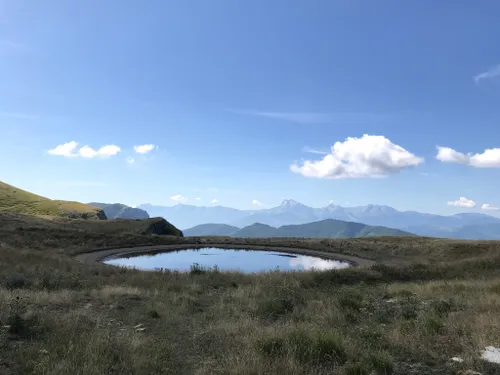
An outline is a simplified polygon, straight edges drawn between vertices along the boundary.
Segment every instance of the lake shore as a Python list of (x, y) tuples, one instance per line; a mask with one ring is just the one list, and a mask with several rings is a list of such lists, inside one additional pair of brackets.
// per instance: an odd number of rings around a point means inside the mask
[(88, 252), (77, 254), (76, 259), (87, 264), (91, 264), (104, 261), (105, 260), (143, 255), (154, 255), (160, 253), (191, 249), (199, 249), (212, 247), (228, 249), (272, 251), (295, 254), (313, 256), (324, 259), (347, 262), (353, 266), (369, 267), (376, 263), (371, 260), (358, 257), (330, 252), (300, 248), (294, 248), (271, 246), (262, 246), (248, 245), (207, 243), (203, 244), (194, 243), (192, 244), (158, 245), (156, 246), (140, 246), (123, 248), (99, 249)]

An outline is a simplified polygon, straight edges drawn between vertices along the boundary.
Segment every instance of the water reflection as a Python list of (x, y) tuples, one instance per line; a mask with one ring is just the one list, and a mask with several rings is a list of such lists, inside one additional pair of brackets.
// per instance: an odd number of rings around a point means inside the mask
[(154, 254), (112, 259), (106, 260), (105, 263), (119, 266), (130, 267), (147, 270), (153, 270), (159, 268), (182, 271), (189, 271), (194, 263), (203, 268), (216, 268), (228, 271), (241, 271), (247, 273), (266, 271), (278, 269), (282, 271), (293, 270), (317, 270), (340, 269), (350, 267), (349, 263), (332, 260), (328, 260), (310, 256), (280, 252), (268, 251), (211, 248), (193, 249)]
[(299, 268), (305, 270), (320, 270), (337, 269), (348, 268), (349, 264), (345, 262), (336, 261), (332, 260), (328, 260), (307, 256), (300, 255), (295, 258), (290, 259), (290, 267), (295, 268)]

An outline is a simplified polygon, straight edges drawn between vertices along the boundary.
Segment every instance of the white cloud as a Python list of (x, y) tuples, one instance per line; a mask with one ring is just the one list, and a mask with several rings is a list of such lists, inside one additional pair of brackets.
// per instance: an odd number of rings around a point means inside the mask
[(260, 207), (264, 205), (265, 204), (255, 199), (253, 201), (252, 199), (252, 204), (256, 206), (259, 206)]
[(213, 204), (217, 204), (218, 202), (218, 200), (216, 199), (214, 199), (210, 202)]
[(481, 207), (482, 210), (488, 210), (495, 211), (500, 210), (500, 208), (493, 206), (492, 206), (489, 204), (483, 204)]
[(410, 167), (416, 166), (422, 163), (424, 159), (416, 156), (400, 146), (392, 143), (391, 141), (383, 136), (376, 136), (364, 134), (361, 138), (348, 137), (344, 142), (336, 142), (332, 147), (330, 153), (320, 160), (313, 161), (307, 160), (300, 165), (295, 163), (290, 166), (291, 171), (307, 177), (311, 177), (331, 179), (358, 178), (369, 177), (383, 177), (389, 174), (399, 172)]
[(74, 141), (73, 141), (57, 146), (47, 152), (52, 155), (67, 157), (81, 157), (86, 158), (103, 157), (107, 157), (114, 156), (121, 151), (119, 146), (113, 145), (107, 145), (100, 148), (96, 150), (86, 144), (77, 150), (78, 143)]
[(202, 200), (201, 199), (201, 197), (196, 197), (195, 199), (198, 201)]
[(135, 163), (135, 159), (133, 157), (129, 156), (126, 158), (126, 162), (129, 164), (133, 164)]
[(460, 207), (464, 207), (471, 208), (476, 206), (476, 202), (475, 202), (472, 200), (470, 200), (465, 197), (460, 197), (459, 199), (455, 201), (450, 201), (446, 203), (450, 206)]
[(187, 198), (180, 194), (172, 196), (171, 195), (170, 199), (176, 201), (180, 202), (181, 201), (186, 201), (187, 199)]
[(74, 152), (75, 148), (77, 147), (78, 143), (74, 141), (69, 142), (55, 147), (55, 148), (48, 151), (49, 154), (54, 155), (68, 157), (74, 157), (79, 155), (75, 153)]
[(490, 68), (488, 71), (481, 73), (473, 77), (475, 83), (478, 84), (481, 80), (485, 79), (489, 79), (493, 78), (498, 77), (500, 76), (500, 64)]
[(455, 163), (467, 165), (479, 168), (500, 168), (500, 148), (486, 149), (483, 153), (479, 153), (473, 154), (471, 153), (465, 154), (448, 147), (437, 146), (438, 152), (436, 156), (437, 159), (443, 162)]
[(145, 145), (140, 145), (134, 146), (135, 153), (144, 154), (148, 153), (154, 149), (158, 147), (157, 146), (152, 144), (143, 144)]

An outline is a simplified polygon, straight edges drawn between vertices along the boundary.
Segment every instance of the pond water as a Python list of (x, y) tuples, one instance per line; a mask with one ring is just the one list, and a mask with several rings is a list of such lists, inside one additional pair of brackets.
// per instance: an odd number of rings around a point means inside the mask
[(328, 260), (316, 257), (282, 252), (255, 250), (224, 249), (212, 248), (191, 249), (160, 253), (152, 255), (142, 255), (119, 258), (113, 258), (103, 261), (107, 264), (126, 267), (132, 267), (145, 270), (154, 270), (159, 268), (182, 271), (190, 271), (194, 264), (204, 269), (208, 268), (212, 269), (216, 267), (220, 270), (229, 271), (239, 271), (250, 273), (273, 270), (287, 271), (296, 270), (317, 270), (340, 269), (349, 267), (350, 263), (333, 260)]

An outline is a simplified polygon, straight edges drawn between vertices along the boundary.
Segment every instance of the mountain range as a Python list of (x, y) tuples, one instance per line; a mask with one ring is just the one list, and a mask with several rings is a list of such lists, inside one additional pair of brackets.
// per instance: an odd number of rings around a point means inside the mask
[(410, 233), (395, 229), (377, 226), (370, 226), (358, 223), (341, 221), (332, 219), (326, 219), (321, 221), (304, 224), (294, 225), (288, 225), (277, 228), (264, 224), (256, 223), (241, 229), (236, 227), (224, 224), (203, 224), (183, 231), (185, 236), (221, 236), (244, 237), (291, 237), (314, 238), (349, 238), (375, 236), (396, 236), (413, 235)]
[(425, 236), (472, 239), (500, 239), (500, 219), (489, 215), (478, 213), (462, 213), (448, 216), (423, 213), (412, 211), (399, 211), (389, 206), (377, 205), (370, 205), (354, 207), (344, 207), (332, 204), (321, 208), (310, 207), (293, 200), (286, 199), (278, 207), (256, 210), (241, 210), (220, 206), (204, 207), (182, 204), (171, 206), (158, 206), (146, 204), (137, 207), (146, 211), (152, 216), (161, 216), (174, 223), (181, 229), (191, 228), (201, 224), (213, 223), (230, 225), (239, 228), (243, 228), (256, 223), (264, 224), (276, 228), (284, 226), (310, 223), (328, 219), (333, 219), (350, 222), (354, 222), (372, 226), (380, 226), (398, 229), (403, 231)]
[(130, 207), (126, 205), (118, 203), (111, 204), (92, 202), (87, 204), (88, 205), (102, 209), (108, 219), (146, 219), (150, 218), (149, 214), (144, 210), (137, 208)]

